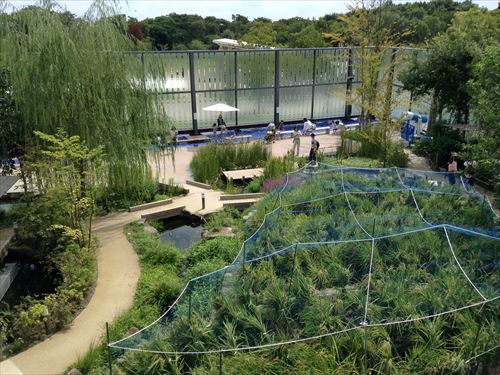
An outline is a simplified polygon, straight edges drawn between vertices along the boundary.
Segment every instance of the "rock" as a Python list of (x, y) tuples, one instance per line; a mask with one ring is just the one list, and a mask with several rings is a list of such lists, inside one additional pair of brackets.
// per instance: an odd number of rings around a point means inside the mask
[(144, 226), (144, 232), (152, 234), (157, 234), (159, 233), (158, 230), (147, 223), (145, 223)]
[(250, 211), (249, 213), (244, 216), (243, 216), (242, 220), (246, 222), (248, 220), (255, 214), (255, 211)]
[(127, 332), (127, 336), (132, 335), (140, 331), (139, 330), (139, 329), (135, 327), (131, 327)]
[(69, 375), (83, 375), (78, 369), (74, 368), (73, 368), (66, 374)]
[(234, 229), (230, 227), (222, 227), (220, 228), (211, 230), (207, 230), (203, 231), (202, 236), (202, 238), (207, 239), (215, 238), (221, 236), (231, 237), (235, 237)]

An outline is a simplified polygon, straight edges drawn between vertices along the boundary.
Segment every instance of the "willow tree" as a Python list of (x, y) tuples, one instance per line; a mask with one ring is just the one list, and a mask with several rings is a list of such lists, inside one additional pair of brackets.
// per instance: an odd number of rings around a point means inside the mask
[(54, 3), (43, 1), (43, 7), (28, 7), (9, 14), (0, 14), (0, 66), (9, 72), (13, 100), (20, 114), (20, 124), (17, 130), (17, 137), (22, 144), (26, 144), (35, 130), (50, 134), (56, 133), (57, 129), (63, 129), (70, 135), (79, 135), (90, 148), (102, 146), (106, 155), (106, 170), (101, 179), (112, 192), (126, 199), (139, 197), (151, 183), (151, 173), (147, 161), (145, 148), (157, 131), (166, 131), (169, 126), (159, 106), (155, 105), (155, 95), (147, 91), (139, 54), (133, 53), (134, 43), (127, 34), (124, 20), (114, 15), (105, 2), (97, 1), (83, 18), (71, 20), (54, 11)]

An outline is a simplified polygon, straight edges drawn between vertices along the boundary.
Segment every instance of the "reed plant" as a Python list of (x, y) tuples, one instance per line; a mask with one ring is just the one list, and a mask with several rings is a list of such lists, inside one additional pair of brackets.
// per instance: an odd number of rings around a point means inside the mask
[(229, 170), (262, 167), (270, 157), (270, 150), (262, 142), (255, 142), (248, 144), (212, 144), (201, 147), (194, 156), (191, 162), (191, 169), (195, 180), (204, 183), (212, 183), (221, 175), (222, 171)]

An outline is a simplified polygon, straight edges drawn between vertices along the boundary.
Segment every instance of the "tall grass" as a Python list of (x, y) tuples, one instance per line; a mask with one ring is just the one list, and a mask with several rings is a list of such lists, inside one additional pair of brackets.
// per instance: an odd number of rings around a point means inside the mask
[(270, 150), (261, 142), (246, 144), (212, 144), (204, 146), (195, 154), (191, 163), (193, 178), (197, 181), (205, 183), (211, 183), (220, 175), (222, 171), (236, 169), (241, 169), (259, 167), (263, 166), (266, 161), (270, 158)]

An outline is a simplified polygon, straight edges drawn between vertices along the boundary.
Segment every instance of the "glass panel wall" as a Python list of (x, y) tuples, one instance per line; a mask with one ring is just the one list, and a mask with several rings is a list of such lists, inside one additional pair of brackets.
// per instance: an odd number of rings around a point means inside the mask
[(347, 82), (348, 60), (349, 49), (345, 48), (339, 48), (341, 49), (329, 50), (317, 50), (316, 59), (316, 84), (339, 82)]
[(190, 91), (189, 60), (187, 53), (171, 53), (165, 54), (161, 53), (157, 54), (143, 53), (145, 83), (147, 88), (155, 92), (175, 92)]
[(242, 51), (237, 53), (237, 88), (251, 88), (274, 87), (275, 55), (275, 51)]
[(332, 85), (315, 86), (314, 113), (314, 118), (322, 118), (344, 116), (345, 111), (346, 89), (345, 84), (336, 84)]
[(294, 51), (282, 51), (280, 54), (280, 86), (309, 85), (313, 85), (313, 64), (314, 62), (312, 50), (296, 50)]
[(273, 121), (274, 117), (274, 89), (258, 89), (254, 90), (238, 90), (238, 107), (240, 110), (238, 113), (238, 124), (249, 124), (268, 123)]
[[(325, 48), (321, 49), (212, 51), (143, 53), (131, 54), (133, 62), (137, 65), (132, 81), (134, 85), (145, 85), (154, 93), (158, 93), (158, 110), (165, 113), (180, 128), (189, 128), (193, 127), (191, 98), (195, 96), (198, 128), (210, 128), (217, 114), (202, 111), (203, 107), (220, 102), (239, 106), (238, 125), (248, 125), (273, 122), (275, 107), (275, 79), (279, 78), (279, 117), (287, 121), (300, 120), (304, 117), (309, 117), (318, 118), (340, 117), (344, 115), (346, 99), (345, 94), (348, 79), (349, 48)], [(413, 59), (417, 59), (425, 55), (425, 50), (397, 49), (393, 93), (398, 100), (393, 115), (398, 116), (409, 108), (410, 102), (409, 94), (400, 88), (402, 85), (398, 76), (402, 69)], [(353, 47), (352, 52), (353, 73), (352, 80), (354, 92), (360, 85), (361, 51)], [(413, 110), (428, 113), (429, 101), (423, 99), (412, 104)], [(236, 126), (236, 117), (234, 113), (227, 113), (225, 119), (228, 126)], [(383, 66), (388, 67), (392, 50), (388, 48), (383, 58)], [(352, 116), (360, 115), (359, 104), (353, 101)], [(190, 56), (192, 56), (193, 68), (194, 88), (190, 83)], [(275, 75), (275, 57), (279, 55), (279, 73)]]
[(191, 99), (190, 94), (184, 94), (161, 94), (157, 96), (158, 103), (159, 107), (158, 110), (165, 115), (166, 118), (173, 122), (178, 129), (188, 129), (192, 128), (191, 109)]
[(289, 88), (280, 88), (280, 118), (285, 121), (296, 120), (300, 120), (304, 118), (310, 118), (311, 114), (312, 94), (312, 87), (291, 87)]
[(228, 52), (198, 52), (194, 53), (195, 86), (197, 91), (225, 89), (233, 89), (235, 85), (234, 52)]

